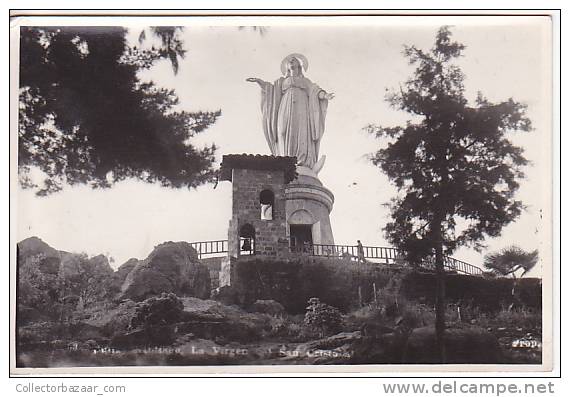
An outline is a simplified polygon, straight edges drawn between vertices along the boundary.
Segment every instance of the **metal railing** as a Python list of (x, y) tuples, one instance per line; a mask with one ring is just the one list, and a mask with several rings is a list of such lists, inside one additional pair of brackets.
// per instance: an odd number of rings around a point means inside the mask
[(198, 254), (198, 258), (202, 258), (206, 256), (217, 254), (228, 253), (228, 240), (216, 240), (212, 241), (193, 242), (189, 244), (195, 249)]
[[(483, 270), (478, 267), (468, 263), (448, 256), (444, 256), (444, 268), (448, 270), (453, 271), (460, 273), (472, 275), (483, 275)], [(435, 269), (435, 263), (434, 259), (427, 259), (422, 262), (422, 267), (430, 269)]]
[[(360, 254), (358, 246), (313, 244), (308, 246), (298, 247), (295, 251), (307, 253), (311, 256), (338, 257), (346, 258), (356, 260), (369, 260), (367, 259), (379, 260), (386, 264), (406, 263), (404, 251), (391, 247), (363, 246)], [(472, 275), (482, 275), (483, 271), (478, 267), (457, 259), (445, 255), (444, 260), (444, 268), (450, 271)], [(435, 262), (433, 258), (422, 261), (421, 267), (431, 269), (435, 269)]]
[(307, 253), (312, 256), (337, 257), (356, 259), (381, 259), (387, 264), (395, 263), (400, 260), (403, 260), (404, 256), (402, 251), (392, 247), (384, 247), (362, 246), (362, 254), (359, 255), (358, 246), (344, 245), (313, 244), (313, 245), (294, 247), (292, 250), (296, 252)]
[[(211, 241), (207, 241), (195, 242), (189, 243), (196, 251), (200, 259), (206, 257), (215, 256), (218, 254), (224, 254), (228, 252), (228, 240), (215, 240)], [(240, 238), (240, 255), (251, 255), (255, 254), (254, 239)]]
[[(370, 260), (374, 263), (380, 261), (385, 264), (406, 264), (404, 252), (396, 248), (388, 247), (363, 246), (360, 255), (358, 246), (346, 245), (307, 244), (299, 245), (290, 247), (292, 253), (296, 253), (304, 255), (333, 258), (341, 258), (359, 261)], [(191, 246), (197, 251), (199, 258), (228, 253), (228, 240), (215, 240), (190, 243)], [(445, 255), (444, 260), (444, 268), (450, 271), (471, 275), (482, 275), (483, 271), (478, 267), (457, 259)], [(240, 238), (240, 255), (255, 255), (255, 239)], [(433, 259), (427, 259), (422, 262), (421, 267), (432, 270), (436, 267)]]

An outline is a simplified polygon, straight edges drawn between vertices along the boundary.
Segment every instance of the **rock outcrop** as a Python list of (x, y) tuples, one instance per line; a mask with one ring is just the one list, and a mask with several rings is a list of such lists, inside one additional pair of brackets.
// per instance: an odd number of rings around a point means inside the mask
[(157, 246), (146, 259), (138, 262), (134, 268), (130, 271), (121, 288), (121, 297), (138, 301), (143, 300), (151, 296), (160, 294), (164, 292), (170, 292), (182, 297), (185, 296), (196, 297), (204, 299), (209, 297), (211, 288), (210, 275), (208, 268), (200, 263), (196, 251), (187, 242), (167, 242)]
[(75, 276), (87, 273), (104, 277), (110, 277), (113, 275), (114, 271), (110, 265), (107, 257), (103, 255), (99, 255), (89, 258), (83, 254), (61, 252), (61, 257), (60, 274), (63, 276)]
[(139, 260), (135, 258), (131, 258), (120, 266), (117, 269), (113, 275), (112, 288), (116, 291), (121, 291), (122, 286), (126, 279), (128, 275), (136, 266), (139, 262)]
[(21, 241), (17, 245), (17, 264), (20, 269), (25, 266), (32, 266), (37, 268), (43, 274), (58, 274), (61, 260), (61, 252), (53, 248), (39, 238), (37, 237), (31, 237)]
[(31, 237), (21, 241), (17, 244), (18, 248), (18, 253), (20, 256), (20, 258), (24, 258), (35, 255), (42, 254), (48, 257), (59, 257), (59, 251), (58, 251), (50, 246), (38, 237)]
[(18, 243), (17, 260), (18, 265), (17, 316), (18, 325), (57, 319), (60, 321), (64, 318), (72, 315), (74, 309), (81, 309), (102, 299), (107, 296), (109, 283), (114, 272), (105, 256), (101, 255), (89, 258), (86, 254), (79, 254), (56, 250), (37, 237), (31, 237)]

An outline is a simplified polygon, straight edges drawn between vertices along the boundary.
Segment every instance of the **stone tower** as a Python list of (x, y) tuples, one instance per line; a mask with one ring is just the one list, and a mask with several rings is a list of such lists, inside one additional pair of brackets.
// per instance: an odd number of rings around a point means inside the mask
[(281, 256), (289, 253), (289, 247), (286, 202), (286, 190), (289, 183), (296, 178), (295, 157), (289, 157), (251, 155), (244, 154), (240, 155), (224, 155), (221, 167), (221, 179), (232, 181), (232, 217), (229, 223), (228, 236), (228, 257), (233, 258), (252, 254), (268, 256)]

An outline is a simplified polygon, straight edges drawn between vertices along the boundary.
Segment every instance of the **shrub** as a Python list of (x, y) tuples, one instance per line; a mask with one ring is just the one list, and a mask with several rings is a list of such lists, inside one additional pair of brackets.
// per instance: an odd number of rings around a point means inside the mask
[(522, 307), (521, 307), (510, 310), (502, 309), (495, 317), (498, 322), (503, 322), (508, 325), (527, 328), (533, 328), (542, 326), (542, 312), (539, 310), (534, 310), (530, 308)]
[(358, 329), (370, 336), (377, 336), (388, 332), (392, 332), (395, 328), (402, 327), (409, 329), (426, 326), (434, 324), (435, 318), (434, 309), (425, 304), (408, 300), (405, 298), (389, 291), (383, 290), (377, 294), (377, 298), (375, 302), (353, 311), (347, 317), (345, 330), (350, 331)]
[(526, 307), (518, 307), (510, 310), (506, 307), (503, 307), (500, 311), (493, 316), (489, 318), (486, 325), (491, 326), (514, 328), (533, 329), (542, 327), (542, 311)]
[(435, 311), (430, 307), (424, 304), (409, 301), (405, 301), (401, 303), (402, 307), (402, 324), (410, 328), (416, 328), (431, 325), (435, 323)]
[(521, 328), (529, 329), (540, 328), (542, 325), (542, 313), (540, 309), (523, 306), (513, 308), (503, 303), (500, 310), (496, 312), (488, 313), (482, 310), (477, 306), (471, 303), (465, 304), (456, 304), (450, 303), (446, 309), (446, 321), (450, 323), (458, 323), (458, 322), (475, 324), (483, 328), (492, 327)]
[(332, 306), (320, 302), (319, 298), (310, 298), (308, 302), (309, 304), (305, 315), (304, 322), (306, 326), (316, 331), (320, 337), (333, 334), (340, 329), (342, 322), (342, 318), (339, 310)]
[(286, 339), (290, 341), (303, 341), (308, 340), (314, 337), (314, 333), (305, 326), (303, 316), (295, 316), (284, 314), (278, 314), (280, 315), (271, 316), (268, 321), (266, 329), (264, 330), (263, 337), (275, 338), (276, 337), (281, 340)]

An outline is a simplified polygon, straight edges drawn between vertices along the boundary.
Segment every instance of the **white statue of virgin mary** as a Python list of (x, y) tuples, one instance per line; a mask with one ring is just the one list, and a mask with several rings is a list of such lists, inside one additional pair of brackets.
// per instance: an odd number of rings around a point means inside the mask
[(284, 58), (281, 64), (281, 69), (283, 76), (276, 80), (273, 84), (257, 78), (248, 78), (247, 81), (256, 83), (262, 88), (262, 96), (261, 105), (264, 133), (272, 154), (276, 155), (297, 157), (297, 165), (306, 167), (318, 174), (324, 162), (324, 157), (319, 159), (319, 145), (325, 129), (325, 120), (328, 102), (334, 98), (334, 94), (326, 92), (303, 75), (303, 68), (306, 72), (308, 65), (308, 60), (301, 54), (293, 53)]

